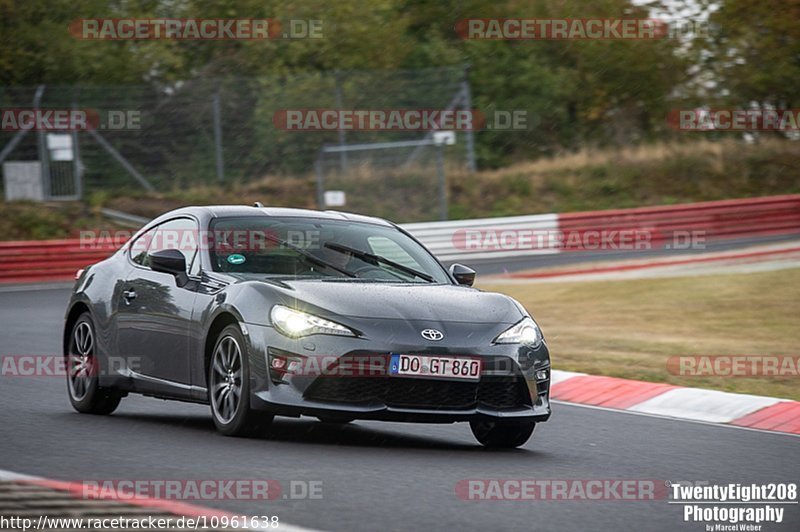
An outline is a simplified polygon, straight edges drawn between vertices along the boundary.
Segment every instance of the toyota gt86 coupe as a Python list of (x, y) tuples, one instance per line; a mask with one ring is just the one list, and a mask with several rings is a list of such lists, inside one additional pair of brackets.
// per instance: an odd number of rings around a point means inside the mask
[(160, 398), (209, 404), (215, 427), (225, 435), (244, 435), (266, 430), (274, 416), (312, 416), (329, 423), (345, 423), (356, 419), (432, 423), (468, 422), (477, 441), (488, 447), (517, 447), (528, 441), (536, 424), (549, 418), (550, 359), (547, 344), (536, 322), (518, 302), (508, 296), (472, 288), (476, 272), (458, 263), (445, 268), (423, 245), (397, 225), (381, 219), (339, 212), (239, 206), (186, 207), (165, 214), (146, 225), (112, 256), (79, 272), (66, 314), (63, 341), (69, 401), (79, 413), (110, 414), (129, 392)]

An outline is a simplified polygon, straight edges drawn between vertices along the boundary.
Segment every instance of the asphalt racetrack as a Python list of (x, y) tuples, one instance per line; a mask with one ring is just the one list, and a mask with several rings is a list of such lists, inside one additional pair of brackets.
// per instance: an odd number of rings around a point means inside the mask
[[(702, 255), (709, 252), (718, 252), (745, 249), (750, 246), (797, 241), (800, 235), (790, 234), (714, 240), (704, 243), (700, 246), (683, 249), (672, 249), (658, 248), (638, 250), (597, 250), (573, 251), (553, 254), (533, 255), (524, 255), (494, 259), (490, 258), (478, 260), (465, 260), (466, 264), (475, 269), (479, 276), (486, 275), (495, 275), (533, 269), (559, 267), (576, 267), (587, 266), (594, 262), (642, 259), (688, 258)], [(446, 265), (459, 261), (448, 261)]]
[[(536, 428), (536, 433), (523, 449), (501, 452), (484, 450), (474, 440), (466, 425), (412, 425), (361, 421), (344, 427), (323, 424), (311, 419), (277, 419), (271, 435), (258, 439), (228, 439), (215, 432), (207, 407), (129, 395), (114, 415), (103, 417), (75, 414), (68, 403), (63, 378), (4, 376), (0, 385), (2, 395), (0, 469), (70, 481), (113, 479), (275, 479), (288, 491), (290, 481), (321, 481), (322, 499), (281, 499), (273, 501), (224, 500), (207, 501), (202, 504), (243, 514), (278, 515), (283, 522), (324, 530), (407, 530), (411, 529), (514, 530), (705, 530), (702, 523), (683, 523), (682, 508), (663, 499), (650, 501), (465, 501), (456, 496), (455, 484), (462, 479), (657, 479), (667, 481), (707, 481), (713, 483), (768, 483), (798, 481), (798, 437), (557, 404), (551, 421)], [(0, 355), (58, 354), (63, 312), (68, 296), (68, 289), (42, 289), (0, 292)], [(783, 523), (764, 530), (799, 530), (800, 508), (786, 505)]]

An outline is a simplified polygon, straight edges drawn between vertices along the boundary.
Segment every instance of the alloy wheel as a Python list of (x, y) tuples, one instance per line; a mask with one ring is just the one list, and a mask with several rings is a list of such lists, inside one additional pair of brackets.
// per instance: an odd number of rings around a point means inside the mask
[(221, 423), (226, 424), (231, 422), (238, 411), (242, 393), (242, 368), (241, 349), (236, 339), (231, 336), (225, 336), (219, 342), (214, 352), (212, 360), (211, 385), (211, 401), (214, 412)]
[(82, 401), (88, 393), (96, 364), (94, 353), (94, 338), (91, 326), (88, 322), (82, 321), (74, 328), (68, 354), (68, 377), (69, 393), (75, 401)]

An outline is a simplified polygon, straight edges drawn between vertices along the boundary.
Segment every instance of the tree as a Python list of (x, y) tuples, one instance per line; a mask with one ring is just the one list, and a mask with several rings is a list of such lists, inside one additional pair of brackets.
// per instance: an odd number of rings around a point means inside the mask
[(706, 4), (719, 6), (710, 16), (711, 32), (709, 39), (698, 40), (695, 47), (698, 61), (704, 68), (713, 73), (713, 81), (718, 89), (717, 93), (722, 100), (734, 105), (748, 106), (752, 103), (788, 108), (798, 104), (800, 67), (800, 0), (723, 0), (713, 3), (706, 0)]

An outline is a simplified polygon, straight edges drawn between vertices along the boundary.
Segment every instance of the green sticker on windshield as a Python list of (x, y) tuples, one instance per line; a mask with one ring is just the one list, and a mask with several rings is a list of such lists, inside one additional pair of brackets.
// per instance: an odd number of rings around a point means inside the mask
[(242, 264), (244, 263), (246, 259), (244, 255), (238, 254), (232, 254), (227, 257), (227, 261), (231, 264), (236, 265)]

